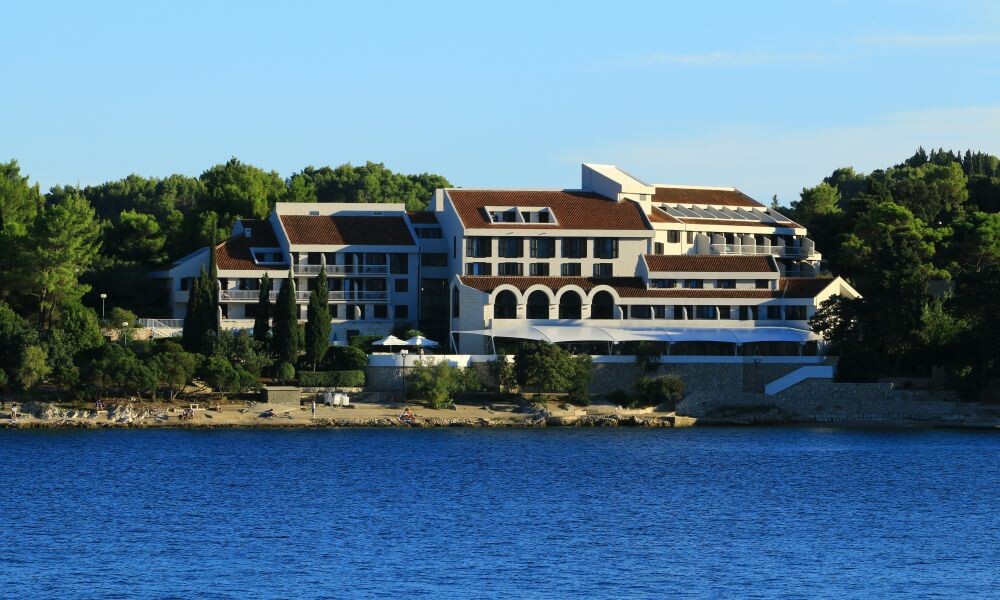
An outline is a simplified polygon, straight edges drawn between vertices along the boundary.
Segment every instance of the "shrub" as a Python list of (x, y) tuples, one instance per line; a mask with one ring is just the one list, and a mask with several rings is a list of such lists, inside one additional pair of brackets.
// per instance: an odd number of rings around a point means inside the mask
[(326, 363), (335, 371), (347, 371), (362, 370), (368, 365), (368, 358), (364, 351), (359, 348), (351, 346), (333, 346), (328, 349)]
[(636, 399), (635, 406), (655, 406), (666, 404), (672, 407), (683, 398), (684, 385), (680, 378), (670, 375), (653, 378), (641, 378), (636, 385)]
[(407, 376), (407, 396), (424, 401), (430, 408), (442, 408), (452, 405), (456, 394), (477, 389), (481, 386), (478, 375), (473, 369), (462, 369), (451, 366), (448, 362), (443, 360), (438, 362), (418, 360)]
[(621, 389), (618, 389), (611, 392), (606, 395), (607, 400), (616, 405), (624, 407), (630, 407), (634, 402), (633, 396), (626, 391)]
[(215, 355), (207, 358), (202, 367), (202, 375), (213, 389), (224, 392), (238, 392), (255, 387), (257, 382), (256, 377), (241, 365), (232, 363), (224, 357)]
[(551, 392), (568, 392), (578, 395), (585, 394), (591, 375), (591, 360), (589, 355), (575, 356), (552, 343), (526, 343), (521, 345), (514, 357), (514, 367), (517, 383), (522, 386), (531, 386), (540, 391)]
[(660, 360), (662, 353), (662, 344), (648, 341), (641, 341), (637, 346), (635, 351), (636, 362), (643, 374), (649, 374), (655, 372), (659, 366)]
[(362, 370), (345, 370), (341, 371), (299, 371), (299, 383), (304, 387), (364, 387), (365, 383), (365, 372)]
[(278, 363), (275, 370), (275, 375), (276, 379), (282, 382), (289, 382), (295, 378), (295, 368), (288, 362), (283, 361)]
[(370, 351), (372, 342), (373, 342), (381, 338), (379, 336), (371, 335), (358, 335), (349, 339), (348, 344), (350, 347), (354, 347), (359, 349), (366, 353)]
[(870, 349), (845, 350), (838, 361), (835, 374), (836, 380), (841, 382), (862, 383), (876, 382), (880, 376), (881, 368), (879, 353)]

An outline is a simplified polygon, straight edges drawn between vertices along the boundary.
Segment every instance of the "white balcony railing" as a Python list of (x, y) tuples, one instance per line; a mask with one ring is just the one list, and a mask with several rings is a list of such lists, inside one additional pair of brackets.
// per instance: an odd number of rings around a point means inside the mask
[(769, 255), (781, 257), (796, 258), (805, 258), (811, 255), (807, 247), (783, 246), (769, 246), (749, 244), (710, 244), (710, 248), (711, 254), (718, 255)]
[[(325, 269), (326, 275), (355, 276), (376, 276), (388, 274), (388, 265), (326, 265)], [(294, 265), (293, 270), (294, 274), (299, 275), (317, 275), (320, 271), (322, 265)]]
[[(328, 293), (328, 301), (339, 302), (388, 302), (388, 291), (332, 291)], [(255, 300), (259, 298), (259, 291), (253, 290), (221, 290), (220, 295), (220, 300), (237, 301)], [(296, 301), (301, 302), (307, 302), (311, 295), (311, 291), (296, 291)], [(270, 291), (270, 301), (276, 301), (278, 291)]]

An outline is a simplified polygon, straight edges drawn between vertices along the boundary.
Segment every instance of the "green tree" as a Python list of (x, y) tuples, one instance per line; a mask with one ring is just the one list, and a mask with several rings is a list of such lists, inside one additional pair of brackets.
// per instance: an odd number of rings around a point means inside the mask
[(431, 408), (444, 408), (453, 404), (455, 396), (464, 392), (478, 389), (480, 385), (477, 374), (471, 369), (463, 369), (450, 365), (446, 360), (436, 361), (432, 359), (416, 360), (407, 377), (407, 393), (409, 397), (424, 401)]
[(268, 353), (266, 344), (258, 341), (250, 335), (242, 331), (226, 331), (220, 332), (215, 350), (216, 354), (227, 358), (234, 366), (238, 366), (255, 376), (260, 376), (264, 368), (270, 366), (273, 362)]
[(49, 363), (52, 367), (52, 373), (56, 381), (67, 387), (74, 387), (78, 379), (77, 355), (84, 351), (100, 346), (105, 343), (96, 314), (93, 310), (78, 303), (68, 303), (62, 307), (57, 320), (45, 335), (45, 346)]
[(44, 348), (36, 345), (31, 345), (24, 348), (21, 359), (21, 363), (17, 370), (17, 379), (23, 389), (27, 391), (31, 390), (47, 376), (51, 371), (47, 361), (47, 356)]
[(234, 157), (225, 163), (214, 166), (203, 173), (200, 178), (205, 190), (204, 204), (221, 217), (220, 224), (225, 228), (231, 227), (236, 217), (265, 218), (277, 202), (283, 200), (286, 190), (284, 180), (274, 171), (268, 172), (256, 167), (245, 164)]
[(46, 325), (60, 305), (66, 302), (78, 301), (89, 288), (77, 280), (78, 274), (88, 269), (98, 254), (100, 246), (100, 227), (94, 217), (94, 211), (81, 196), (71, 195), (64, 200), (47, 206), (35, 219), (30, 234), (30, 248), (22, 248), (19, 259), (20, 269), (16, 270), (14, 279), (37, 301), (39, 322)]
[[(514, 357), (515, 373), (518, 384), (523, 387), (533, 387), (539, 391), (552, 392), (584, 392), (586, 384), (590, 382), (589, 355), (584, 359), (575, 357), (555, 344), (544, 342), (528, 342), (521, 345)], [(584, 384), (581, 388), (581, 378)]]
[(272, 285), (268, 274), (266, 272), (261, 280), (258, 301), (255, 312), (254, 329), (254, 339), (262, 343), (267, 343), (269, 339), (271, 310), (270, 295)]
[(132, 210), (121, 212), (116, 223), (106, 225), (107, 232), (105, 236), (104, 249), (106, 253), (122, 261), (140, 263), (150, 265), (157, 264), (164, 261), (166, 257), (164, 250), (167, 240), (166, 235), (153, 215)]
[(325, 257), (321, 261), (320, 271), (316, 279), (315, 289), (311, 292), (307, 310), (307, 321), (305, 329), (305, 353), (307, 362), (311, 363), (313, 372), (318, 364), (322, 361), (329, 347), (329, 339), (331, 331), (331, 320), (328, 301), (328, 290), (327, 279), (325, 270), (326, 266)]
[(818, 216), (836, 214), (840, 214), (842, 211), (839, 205), (841, 198), (839, 190), (835, 187), (825, 182), (811, 188), (803, 188), (799, 201), (791, 203), (792, 212), (791, 216), (799, 223), (810, 229)]
[(25, 348), (38, 343), (38, 331), (19, 315), (7, 304), (0, 300), (0, 370), (6, 373), (8, 382), (16, 379), (17, 370), (22, 362), (22, 356)]
[(150, 364), (159, 384), (167, 387), (170, 401), (174, 400), (177, 396), (192, 379), (200, 364), (200, 356), (196, 354), (185, 352), (182, 346), (171, 340), (163, 343), (151, 359)]
[(272, 352), (280, 362), (295, 363), (298, 359), (300, 349), (298, 329), (298, 315), (299, 311), (296, 301), (296, 294), (294, 276), (290, 268), (287, 276), (278, 292), (275, 310), (272, 343)]

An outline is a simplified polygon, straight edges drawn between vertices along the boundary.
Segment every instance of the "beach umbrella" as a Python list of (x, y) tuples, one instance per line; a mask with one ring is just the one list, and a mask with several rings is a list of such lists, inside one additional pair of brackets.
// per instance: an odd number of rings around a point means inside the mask
[(405, 343), (410, 346), (429, 348), (439, 347), (439, 343), (429, 339), (422, 336), (417, 336), (407, 339)]
[(389, 347), (398, 346), (405, 346), (409, 345), (408, 342), (401, 339), (393, 335), (390, 335), (386, 337), (376, 341), (372, 342), (373, 345), (380, 346), (385, 346)]

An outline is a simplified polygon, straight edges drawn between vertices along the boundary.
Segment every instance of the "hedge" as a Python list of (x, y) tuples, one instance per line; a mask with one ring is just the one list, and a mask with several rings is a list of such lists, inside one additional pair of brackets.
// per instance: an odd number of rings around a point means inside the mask
[(360, 370), (351, 370), (347, 371), (299, 371), (299, 382), (302, 387), (364, 387), (365, 383), (365, 372)]

